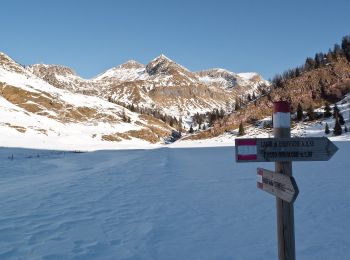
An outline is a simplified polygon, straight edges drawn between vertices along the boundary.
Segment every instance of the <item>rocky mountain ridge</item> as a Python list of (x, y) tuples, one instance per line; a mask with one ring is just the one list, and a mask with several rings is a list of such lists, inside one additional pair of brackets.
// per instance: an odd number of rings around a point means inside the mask
[(157, 110), (167, 115), (179, 118), (198, 113), (203, 113), (217, 109), (231, 110), (238, 97), (243, 97), (250, 93), (254, 93), (259, 94), (259, 86), (265, 84), (270, 84), (257, 73), (249, 73), (249, 76), (241, 74), (236, 74), (223, 69), (215, 69), (197, 72), (192, 72), (162, 54), (154, 59), (146, 65), (141, 64), (136, 61), (129, 61), (116, 67), (112, 68), (90, 80), (83, 79), (77, 75), (71, 70), (62, 66), (36, 64), (28, 67), (31, 72), (54, 86), (74, 92), (101, 97), (106, 100), (114, 101), (123, 105), (130, 105)]

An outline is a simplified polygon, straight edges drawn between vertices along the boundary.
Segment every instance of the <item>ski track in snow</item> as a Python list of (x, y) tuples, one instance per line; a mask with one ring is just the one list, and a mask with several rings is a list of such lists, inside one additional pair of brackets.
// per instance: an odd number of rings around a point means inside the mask
[[(256, 188), (256, 166), (273, 169), (273, 163), (260, 163), (238, 164), (234, 162), (234, 147), (216, 148), (132, 150), (122, 151), (103, 151), (84, 153), (59, 152), (22, 149), (0, 149), (0, 259), (277, 259), (275, 201), (272, 196)], [(300, 192), (295, 204), (295, 216), (297, 257), (301, 259), (346, 259), (350, 252), (348, 236), (350, 229), (350, 191), (348, 187), (350, 162), (348, 158), (350, 142), (335, 142), (340, 151), (328, 162), (315, 162), (293, 163), (293, 170)]]

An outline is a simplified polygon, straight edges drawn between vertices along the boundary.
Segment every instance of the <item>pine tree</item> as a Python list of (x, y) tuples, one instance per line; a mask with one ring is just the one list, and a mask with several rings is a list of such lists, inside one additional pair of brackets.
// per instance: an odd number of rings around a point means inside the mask
[(301, 103), (298, 103), (297, 110), (297, 119), (298, 121), (302, 121), (303, 117), (303, 110), (301, 105), (299, 104)]
[(237, 135), (242, 136), (245, 134), (243, 123), (241, 122), (239, 126), (239, 134)]
[(339, 115), (339, 121), (340, 125), (344, 125), (345, 123), (343, 116), (340, 112)]
[(247, 96), (247, 99), (249, 102), (253, 100), (252, 99), (250, 92)]
[(307, 114), (310, 121), (316, 120), (315, 119), (315, 115), (314, 110), (312, 105), (310, 105), (307, 110)]
[(339, 109), (335, 103), (335, 106), (333, 108), (333, 118), (335, 118), (339, 116)]
[(325, 134), (329, 134), (330, 132), (329, 128), (328, 123), (326, 123), (325, 128)]
[(330, 118), (328, 117), (332, 116), (331, 109), (328, 102), (326, 102), (325, 104), (324, 113), (324, 117), (326, 118)]
[(334, 135), (337, 136), (342, 134), (342, 130), (341, 126), (339, 122), (339, 118), (337, 114), (336, 116), (335, 120), (335, 124), (333, 132)]
[(348, 129), (346, 125), (344, 127), (344, 132), (347, 133), (348, 131)]
[(342, 50), (339, 44), (335, 44), (333, 49), (334, 57), (337, 58), (341, 56), (342, 54)]
[(321, 65), (321, 57), (319, 53), (316, 53), (314, 60), (315, 60), (315, 68), (319, 68)]
[(307, 71), (311, 70), (315, 68), (315, 63), (314, 59), (313, 59), (309, 57), (308, 57), (305, 62), (305, 63), (304, 67), (306, 71)]
[(192, 123), (189, 130), (190, 135), (191, 134), (195, 133), (194, 132), (194, 128), (193, 130)]
[(235, 102), (235, 106), (234, 110), (237, 111), (241, 108), (240, 103), (241, 103), (239, 98), (236, 98)]
[(350, 36), (345, 36), (344, 38), (343, 36), (342, 43), (342, 48), (343, 52), (345, 55), (345, 56), (350, 63)]
[(125, 109), (123, 109), (122, 114), (122, 121), (124, 122), (128, 122), (128, 117), (126, 116)]

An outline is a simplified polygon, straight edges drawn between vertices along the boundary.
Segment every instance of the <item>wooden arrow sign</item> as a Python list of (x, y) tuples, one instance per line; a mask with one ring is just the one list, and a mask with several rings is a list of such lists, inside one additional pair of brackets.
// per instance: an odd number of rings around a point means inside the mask
[(236, 160), (238, 162), (263, 162), (300, 161), (327, 161), (335, 154), (338, 149), (327, 137), (308, 137), (306, 138), (263, 138), (237, 139), (235, 140)]
[(258, 179), (257, 183), (257, 187), (281, 199), (290, 203), (293, 203), (297, 197), (299, 192), (297, 185), (293, 177), (284, 174), (276, 173), (275, 172), (260, 168), (257, 168), (257, 175)]

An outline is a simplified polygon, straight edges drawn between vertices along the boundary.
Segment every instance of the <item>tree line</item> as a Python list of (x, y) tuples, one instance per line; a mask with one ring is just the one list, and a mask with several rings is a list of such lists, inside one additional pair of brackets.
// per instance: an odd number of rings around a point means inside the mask
[[(159, 119), (165, 123), (179, 130), (182, 130), (182, 121), (181, 116), (178, 120), (176, 117), (167, 115), (163, 113), (162, 113), (157, 109), (148, 108), (136, 106), (133, 104), (126, 104), (122, 102), (115, 100), (111, 97), (109, 97), (108, 100), (110, 102), (121, 106), (124, 107), (133, 112), (136, 112), (140, 114), (149, 115), (153, 116), (155, 118)], [(125, 122), (130, 122), (130, 118), (127, 117), (124, 110), (123, 111), (122, 116), (122, 120)]]
[(342, 58), (346, 58), (349, 63), (350, 61), (350, 36), (344, 36), (342, 39), (341, 45), (337, 44), (334, 45), (333, 49), (329, 49), (327, 53), (320, 52), (315, 54), (314, 58), (310, 57), (307, 57), (303, 65), (292, 68), (287, 70), (280, 74), (276, 74), (270, 81), (272, 84), (273, 88), (283, 88), (285, 80), (292, 79), (298, 77), (303, 73), (309, 71), (327, 66), (331, 62), (337, 61)]

